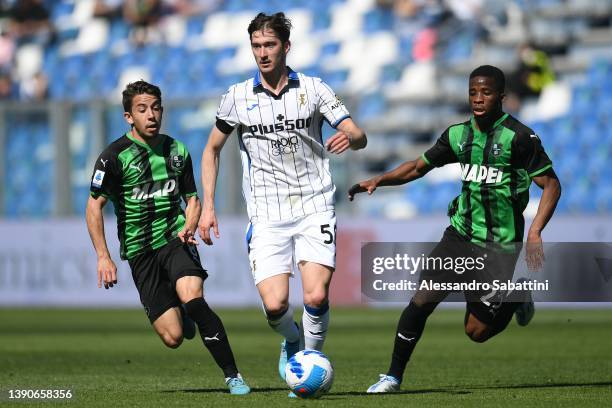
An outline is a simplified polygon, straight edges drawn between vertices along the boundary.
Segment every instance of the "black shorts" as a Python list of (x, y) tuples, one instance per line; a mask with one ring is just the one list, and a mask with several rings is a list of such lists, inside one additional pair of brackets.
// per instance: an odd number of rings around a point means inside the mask
[(128, 260), (131, 269), (134, 282), (139, 293), (141, 302), (150, 321), (152, 323), (166, 311), (181, 304), (175, 289), (176, 281), (180, 278), (186, 276), (198, 276), (205, 280), (208, 275), (201, 265), (199, 255), (195, 246), (183, 243), (177, 238), (161, 248), (138, 255)]
[[(495, 317), (500, 306), (505, 299), (505, 294), (495, 290), (493, 286), (495, 280), (502, 282), (512, 279), (520, 250), (520, 243), (504, 245), (494, 243), (478, 245), (471, 242), (456, 231), (453, 227), (449, 226), (445, 231), (443, 237), (429, 255), (428, 258), (454, 259), (455, 265), (461, 265), (455, 260), (464, 259), (471, 259), (476, 260), (469, 269), (463, 260), (462, 273), (458, 273), (456, 268), (452, 270), (442, 268), (422, 269), (420, 276), (419, 288), (424, 280), (431, 282), (448, 284), (465, 283), (481, 284), (478, 286), (474, 286), (474, 290), (464, 290), (467, 310), (482, 322), (486, 324), (491, 324)], [(440, 302), (453, 291), (440, 290), (425, 294), (425, 298), (435, 302)], [(484, 284), (488, 284), (489, 288), (483, 288)]]

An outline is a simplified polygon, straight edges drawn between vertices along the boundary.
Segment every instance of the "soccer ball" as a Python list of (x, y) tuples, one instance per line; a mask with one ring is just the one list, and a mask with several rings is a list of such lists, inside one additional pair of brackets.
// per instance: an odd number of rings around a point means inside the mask
[(285, 376), (286, 382), (290, 389), (300, 398), (317, 398), (330, 390), (333, 382), (333, 368), (329, 360), (323, 353), (313, 350), (305, 350), (297, 353), (289, 359), (285, 369)]

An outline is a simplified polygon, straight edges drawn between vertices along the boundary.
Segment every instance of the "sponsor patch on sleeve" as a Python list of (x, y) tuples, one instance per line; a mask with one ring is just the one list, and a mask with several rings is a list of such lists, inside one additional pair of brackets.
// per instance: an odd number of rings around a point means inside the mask
[(102, 186), (103, 179), (105, 174), (105, 172), (101, 170), (96, 170), (91, 183), (92, 187), (101, 188)]

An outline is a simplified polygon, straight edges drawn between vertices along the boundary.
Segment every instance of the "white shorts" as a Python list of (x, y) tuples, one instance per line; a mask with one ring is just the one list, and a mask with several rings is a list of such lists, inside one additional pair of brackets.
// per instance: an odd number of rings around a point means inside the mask
[(285, 273), (294, 274), (295, 265), (302, 261), (313, 262), (335, 268), (336, 242), (336, 220), (335, 211), (331, 210), (325, 212), (315, 213), (291, 221), (275, 222), (261, 222), (249, 223), (247, 230), (247, 243), (249, 254), (250, 267), (256, 285), (265, 279), (272, 276)]

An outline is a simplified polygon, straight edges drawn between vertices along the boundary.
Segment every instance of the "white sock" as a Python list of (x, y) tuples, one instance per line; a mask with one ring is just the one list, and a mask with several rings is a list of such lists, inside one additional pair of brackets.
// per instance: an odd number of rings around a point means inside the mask
[(318, 308), (304, 305), (304, 310), (302, 318), (302, 324), (304, 339), (304, 349), (311, 349), (320, 351), (322, 349), (326, 336), (329, 323), (329, 304), (327, 303)]
[(298, 341), (300, 335), (298, 327), (293, 319), (293, 310), (290, 305), (287, 310), (280, 316), (271, 316), (267, 313), (268, 323), (273, 330), (285, 337), (287, 341), (292, 343)]

